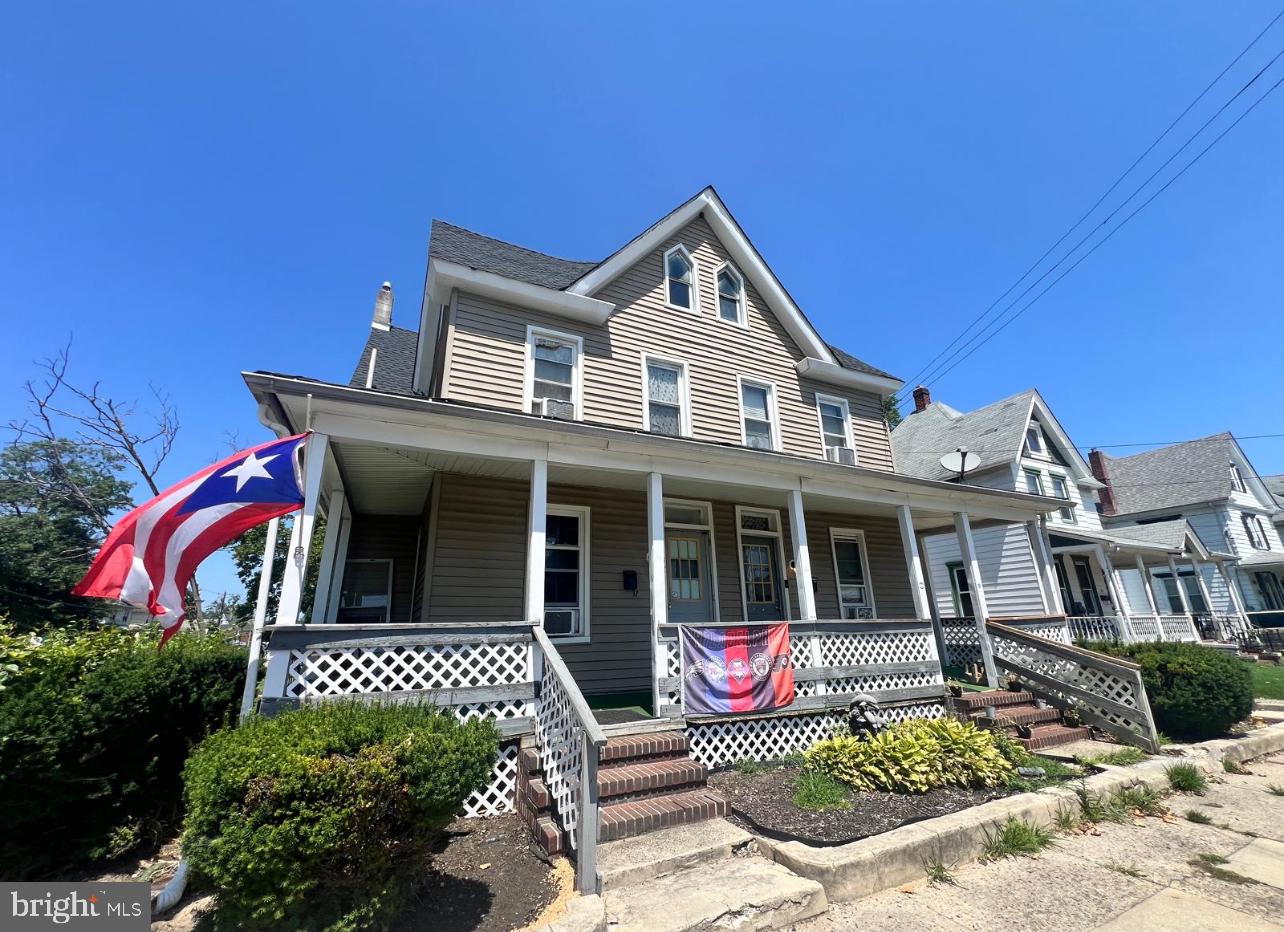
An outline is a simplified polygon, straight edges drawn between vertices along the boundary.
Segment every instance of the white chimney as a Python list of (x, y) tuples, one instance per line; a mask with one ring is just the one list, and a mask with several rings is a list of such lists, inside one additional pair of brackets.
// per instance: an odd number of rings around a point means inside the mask
[(391, 327), (394, 296), (390, 282), (385, 281), (377, 293), (372, 321), (371, 325), (373, 329), (388, 331)]

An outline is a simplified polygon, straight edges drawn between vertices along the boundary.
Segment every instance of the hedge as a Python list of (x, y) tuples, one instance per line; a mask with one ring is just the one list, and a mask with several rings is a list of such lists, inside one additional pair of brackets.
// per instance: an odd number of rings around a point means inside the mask
[(215, 637), (181, 633), (158, 652), (156, 634), (137, 635), (117, 629), (52, 633), (40, 642), (0, 626), (0, 665), (7, 673), (0, 685), (0, 850), (0, 875), (12, 880), (48, 878), (83, 862), (123, 854), (141, 842), (159, 840), (180, 823), (181, 771), (191, 748), (234, 716), (245, 672), (244, 651)]
[(426, 705), (374, 705), (339, 701), (252, 720), (246, 726), (214, 734), (190, 757), (184, 775), (187, 812), (183, 846), (194, 873), (218, 891), (217, 927), (228, 929), (357, 929), (383, 923), (408, 901), (425, 874), (426, 856), (441, 830), (460, 810), (465, 799), (488, 783), (498, 750), (498, 733), (490, 720), (459, 721)]

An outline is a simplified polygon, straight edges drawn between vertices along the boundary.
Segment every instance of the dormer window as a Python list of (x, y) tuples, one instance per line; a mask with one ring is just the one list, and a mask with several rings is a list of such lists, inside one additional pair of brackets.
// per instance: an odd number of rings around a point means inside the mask
[(743, 280), (733, 267), (728, 264), (719, 269), (716, 276), (719, 315), (722, 320), (742, 326), (746, 326), (744, 286)]
[(1232, 463), (1229, 467), (1234, 491), (1242, 493), (1247, 491), (1245, 482), (1241, 470), (1237, 464)]
[(666, 301), (670, 307), (686, 310), (695, 310), (696, 304), (694, 262), (684, 246), (678, 245), (666, 252), (664, 257)]
[(1026, 451), (1028, 455), (1038, 456), (1042, 456), (1046, 455), (1046, 449), (1042, 433), (1040, 429), (1037, 425), (1032, 425), (1027, 428), (1026, 435)]

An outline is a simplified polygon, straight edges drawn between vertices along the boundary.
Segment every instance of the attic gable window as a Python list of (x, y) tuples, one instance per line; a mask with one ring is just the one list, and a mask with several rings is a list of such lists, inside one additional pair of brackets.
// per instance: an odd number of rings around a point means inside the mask
[(1036, 456), (1046, 456), (1046, 447), (1041, 429), (1036, 425), (1031, 425), (1027, 428), (1026, 435), (1026, 454)]
[(1247, 491), (1245, 482), (1241, 470), (1237, 464), (1232, 463), (1229, 467), (1234, 491), (1242, 493)]
[(685, 247), (679, 244), (673, 247), (664, 254), (665, 283), (665, 293), (668, 306), (684, 310), (697, 310), (697, 300), (695, 280), (695, 264)]
[(747, 326), (745, 311), (745, 291), (742, 276), (729, 264), (725, 264), (717, 271), (716, 278), (719, 316), (722, 320), (742, 326)]

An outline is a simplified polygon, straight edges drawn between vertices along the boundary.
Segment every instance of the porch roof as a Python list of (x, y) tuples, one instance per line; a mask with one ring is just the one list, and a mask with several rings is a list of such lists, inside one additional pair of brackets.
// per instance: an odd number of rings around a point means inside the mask
[(313, 428), (337, 440), (514, 461), (542, 459), (559, 466), (643, 473), (658, 472), (668, 477), (782, 491), (799, 490), (810, 495), (911, 507), (944, 515), (965, 511), (985, 520), (1026, 521), (1064, 506), (1064, 501), (1054, 497), (960, 485), (793, 455), (583, 423), (556, 421), (522, 413), (397, 394), (273, 373), (247, 372), (242, 375), (260, 406), (260, 420), (280, 435), (303, 430), (310, 405)]
[(1055, 538), (1059, 537), (1094, 544), (1099, 543), (1142, 556), (1178, 556), (1193, 554), (1196, 558), (1206, 560), (1233, 559), (1233, 555), (1209, 550), (1184, 518), (1150, 524), (1111, 528), (1103, 531), (1059, 526), (1049, 529), (1055, 550), (1067, 545), (1057, 545)]

